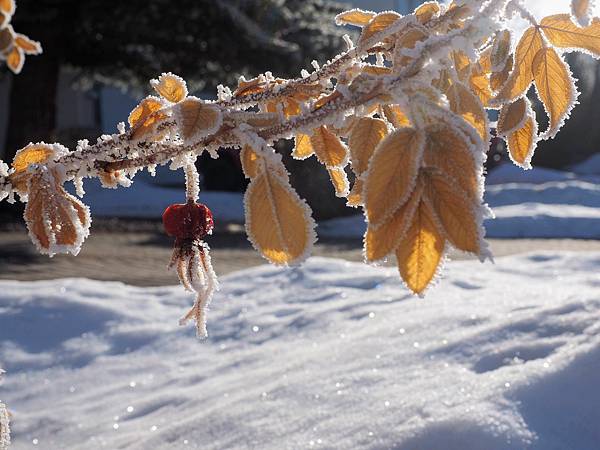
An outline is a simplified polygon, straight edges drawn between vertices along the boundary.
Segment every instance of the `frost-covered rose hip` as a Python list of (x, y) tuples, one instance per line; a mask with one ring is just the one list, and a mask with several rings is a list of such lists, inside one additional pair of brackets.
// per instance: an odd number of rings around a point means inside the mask
[(175, 204), (168, 207), (163, 214), (162, 219), (167, 234), (176, 238), (181, 241), (189, 241), (200, 240), (212, 232), (214, 225), (212, 213), (206, 205), (197, 203), (190, 199), (186, 204)]

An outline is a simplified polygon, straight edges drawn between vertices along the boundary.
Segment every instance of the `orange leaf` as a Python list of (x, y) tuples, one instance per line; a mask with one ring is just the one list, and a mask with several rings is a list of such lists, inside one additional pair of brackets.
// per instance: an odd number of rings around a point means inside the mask
[(151, 80), (151, 85), (161, 97), (172, 103), (178, 103), (188, 96), (188, 92), (187, 85), (182, 78), (171, 73), (164, 73), (156, 80)]
[(15, 45), (6, 57), (6, 62), (9, 69), (15, 74), (19, 74), (23, 67), (25, 59), (24, 55), (23, 50), (16, 46)]
[(315, 225), (308, 207), (305, 202), (301, 200), (285, 179), (265, 171), (251, 181), (245, 196), (246, 218), (246, 228), (249, 239), (257, 250), (267, 259), (274, 264), (283, 265), (299, 263), (308, 255), (314, 241), (314, 229)]
[(534, 27), (530, 27), (524, 34), (517, 45), (514, 62), (514, 69), (507, 81), (498, 94), (495, 100), (501, 102), (511, 101), (525, 94), (533, 80), (533, 76), (532, 67), (534, 58), (544, 45), (540, 31)]
[(480, 244), (480, 229), (473, 204), (459, 187), (453, 183), (442, 173), (438, 171), (427, 173), (426, 190), (425, 195), (426, 199), (431, 205), (445, 232), (446, 236), (453, 246), (460, 250), (478, 255), (481, 251)]
[(28, 192), (29, 197), (24, 216), (30, 236), (40, 252), (52, 256), (57, 253), (69, 253), (76, 255), (80, 251), (81, 245), (89, 233), (89, 228), (91, 221), (88, 208), (76, 198), (66, 192), (60, 182), (57, 173), (44, 167), (31, 176)]
[(364, 196), (366, 211), (369, 222), (376, 226), (384, 222), (401, 206), (405, 203), (414, 188), (419, 167), (421, 162), (425, 144), (425, 137), (423, 132), (408, 128), (404, 128), (396, 131), (386, 137), (376, 148), (366, 173)]
[(540, 51), (534, 60), (533, 65), (533, 70), (537, 92), (541, 100), (550, 119), (549, 129), (544, 133), (548, 137), (554, 137), (562, 126), (570, 113), (575, 103), (577, 96), (575, 85), (567, 65), (553, 48), (547, 48)]
[(440, 12), (441, 9), (437, 1), (432, 1), (423, 4), (417, 8), (414, 12), (415, 16), (416, 16), (418, 21), (422, 24), (426, 24), (427, 23)]
[(310, 142), (319, 161), (327, 167), (329, 168), (336, 167), (343, 167), (347, 164), (348, 158), (348, 150), (338, 137), (325, 126), (322, 126), (314, 130), (313, 134), (310, 138)]
[(402, 53), (406, 50), (414, 49), (417, 43), (424, 41), (429, 37), (429, 33), (421, 27), (409, 27), (396, 41), (393, 57), (394, 65), (396, 69), (408, 66), (408, 65), (415, 59)]
[(327, 168), (331, 180), (334, 187), (336, 196), (342, 198), (347, 197), (349, 193), (349, 183), (347, 175), (344, 169), (339, 167), (337, 168)]
[(11, 16), (14, 14), (16, 7), (15, 1), (13, 0), (0, 0), (0, 11), (5, 14)]
[(30, 175), (28, 172), (29, 167), (34, 164), (44, 164), (68, 153), (67, 149), (57, 144), (52, 145), (43, 143), (30, 144), (17, 152), (12, 163), (12, 167), (14, 171), (10, 176), (10, 180), (12, 185), (19, 193), (26, 194), (27, 190), (27, 185)]
[(407, 285), (417, 295), (422, 295), (435, 276), (443, 256), (445, 245), (445, 240), (439, 230), (430, 207), (421, 200), (416, 211), (411, 225), (396, 251), (397, 262), (400, 274)]
[(359, 207), (363, 205), (363, 191), (364, 183), (362, 179), (357, 177), (351, 190), (347, 197), (347, 206), (352, 207)]
[(314, 154), (314, 150), (312, 145), (310, 136), (300, 133), (295, 136), (295, 146), (292, 155), (294, 159), (303, 160), (308, 158)]
[(511, 160), (517, 165), (525, 169), (531, 169), (531, 160), (535, 150), (537, 138), (537, 124), (534, 113), (529, 106), (527, 117), (522, 127), (514, 131), (507, 136), (508, 149)]
[(375, 13), (370, 11), (364, 11), (360, 9), (353, 9), (348, 11), (343, 12), (336, 16), (335, 20), (337, 25), (342, 25), (346, 24), (358, 26), (362, 27), (368, 24), (375, 15)]
[(158, 98), (150, 96), (144, 99), (130, 114), (128, 119), (132, 132), (133, 139), (140, 139), (147, 138), (155, 129), (160, 122), (168, 116), (160, 110), (164, 107), (163, 102)]
[(588, 51), (600, 58), (600, 19), (594, 18), (589, 26), (585, 27), (578, 27), (571, 19), (570, 15), (566, 14), (560, 14), (558, 15), (548, 16), (541, 21), (540, 27), (552, 45), (560, 48), (573, 49), (583, 49)]
[(529, 100), (525, 97), (522, 97), (509, 104), (505, 104), (500, 111), (499, 118), (497, 124), (497, 132), (498, 136), (505, 136), (522, 126), (527, 116)]
[(385, 12), (376, 15), (364, 28), (358, 41), (358, 47), (362, 46), (368, 41), (394, 24), (397, 20), (403, 17), (397, 13), (393, 12)]
[(401, 109), (399, 105), (383, 105), (383, 112), (387, 120), (396, 128), (408, 127), (412, 125), (408, 117)]
[(388, 132), (386, 123), (380, 119), (367, 118), (360, 118), (353, 127), (349, 137), (348, 143), (352, 160), (352, 166), (355, 173), (360, 176), (367, 170), (370, 159), (377, 145), (384, 139)]
[(205, 137), (218, 131), (222, 123), (222, 113), (218, 106), (203, 101), (194, 97), (189, 97), (175, 105), (173, 109), (175, 120), (178, 126), (180, 135), (187, 145), (193, 145), (199, 142)]
[(502, 30), (495, 34), (492, 49), (490, 55), (490, 62), (492, 71), (496, 72), (501, 70), (505, 67), (506, 61), (510, 53), (512, 38), (511, 32), (507, 30)]
[(398, 248), (413, 220), (415, 212), (421, 201), (423, 189), (421, 183), (417, 182), (417, 186), (410, 196), (410, 199), (395, 212), (388, 221), (376, 227), (369, 223), (364, 239), (365, 253), (367, 261), (373, 262), (381, 260)]
[(513, 68), (514, 61), (514, 57), (511, 54), (506, 61), (505, 66), (500, 72), (493, 72), (490, 76), (490, 86), (493, 91), (498, 91), (504, 86), (508, 79), (510, 75)]
[(40, 43), (36, 41), (31, 40), (26, 36), (22, 34), (16, 34), (15, 39), (15, 45), (22, 49), (25, 54), (30, 55), (38, 55), (42, 53), (42, 48)]
[(455, 83), (451, 85), (446, 94), (449, 101), (451, 110), (462, 117), (475, 128), (484, 142), (489, 141), (489, 127), (487, 114), (479, 98), (465, 86), (460, 83)]

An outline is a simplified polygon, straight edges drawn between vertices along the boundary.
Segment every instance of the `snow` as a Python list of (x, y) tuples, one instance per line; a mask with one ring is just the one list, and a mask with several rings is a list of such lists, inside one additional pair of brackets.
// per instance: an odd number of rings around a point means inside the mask
[(13, 449), (66, 449), (89, 448), (129, 449), (318, 448), (355, 449), (596, 449), (600, 438), (600, 391), (596, 385), (600, 365), (600, 253), (537, 253), (497, 259), (496, 265), (464, 261), (449, 264), (446, 278), (423, 300), (410, 296), (400, 283), (395, 270), (322, 258), (311, 258), (302, 268), (286, 269), (264, 266), (223, 277), (222, 290), (215, 297), (209, 319), (209, 340), (197, 341), (193, 327), (179, 328), (176, 321), (193, 300), (178, 287), (138, 288), (118, 283), (73, 279), (33, 282), (0, 281), (0, 360), (7, 372), (0, 396), (12, 409)]

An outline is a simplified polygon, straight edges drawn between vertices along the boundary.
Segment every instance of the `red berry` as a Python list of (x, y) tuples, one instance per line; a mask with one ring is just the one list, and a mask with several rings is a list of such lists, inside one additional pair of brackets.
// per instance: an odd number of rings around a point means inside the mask
[(202, 204), (198, 204), (193, 201), (189, 201), (185, 204), (175, 204), (168, 207), (163, 214), (162, 218), (165, 229), (168, 235), (176, 237), (178, 239), (188, 240), (201, 239), (212, 231), (214, 225), (212, 213), (206, 205)]

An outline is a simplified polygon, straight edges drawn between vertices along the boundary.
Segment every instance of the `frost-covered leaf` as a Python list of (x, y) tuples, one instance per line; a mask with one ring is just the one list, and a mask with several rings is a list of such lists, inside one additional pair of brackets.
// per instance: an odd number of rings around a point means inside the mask
[(439, 3), (436, 1), (431, 1), (422, 4), (415, 9), (414, 13), (418, 21), (422, 24), (426, 24), (433, 18), (438, 15), (441, 9)]
[(533, 73), (532, 68), (534, 59), (537, 54), (544, 46), (543, 40), (539, 29), (535, 27), (531, 27), (525, 31), (518, 44), (515, 53), (514, 68), (506, 83), (497, 95), (495, 101), (501, 103), (511, 101), (525, 94), (533, 80)]
[(132, 139), (141, 140), (150, 137), (155, 130), (158, 124), (168, 117), (162, 110), (164, 107), (163, 101), (156, 97), (149, 96), (140, 102), (140, 103), (130, 114), (128, 120), (132, 133)]
[(452, 57), (454, 64), (455, 70), (457, 74), (459, 79), (464, 82), (470, 77), (471, 71), (471, 62), (466, 54), (460, 50), (452, 51)]
[(364, 197), (366, 213), (370, 223), (377, 226), (384, 222), (406, 201), (414, 188), (425, 145), (425, 137), (423, 132), (408, 128), (404, 128), (396, 131), (386, 137), (377, 147), (370, 162), (365, 181)]
[(531, 169), (531, 160), (533, 156), (537, 142), (537, 122), (535, 117), (535, 113), (532, 109), (528, 103), (526, 117), (521, 127), (510, 133), (507, 137), (508, 150), (511, 160), (517, 165), (525, 169)]
[(582, 27), (589, 26), (592, 20), (592, 14), (594, 6), (593, 0), (571, 0), (571, 12), (573, 16)]
[(295, 135), (295, 146), (292, 155), (295, 159), (302, 160), (306, 159), (313, 155), (314, 151), (313, 147), (311, 143), (311, 137), (305, 134), (299, 133)]
[(40, 43), (36, 41), (31, 40), (26, 36), (22, 34), (16, 34), (15, 39), (15, 45), (19, 47), (25, 54), (30, 55), (38, 55), (42, 53), (42, 48)]
[(462, 117), (477, 130), (483, 141), (487, 143), (489, 136), (489, 126), (487, 114), (479, 98), (469, 89), (461, 83), (453, 83), (446, 93), (449, 101), (451, 110)]
[(347, 164), (349, 153), (347, 148), (336, 134), (331, 131), (325, 126), (321, 126), (314, 130), (312, 135), (310, 138), (310, 142), (319, 161), (327, 167), (329, 168), (338, 167), (343, 167)]
[(348, 196), (350, 188), (348, 178), (344, 168), (337, 167), (335, 168), (327, 168), (331, 180), (334, 187), (336, 196), (342, 198), (344, 198)]
[(151, 85), (160, 96), (171, 103), (178, 103), (187, 97), (188, 93), (186, 82), (180, 77), (171, 73), (164, 73), (156, 80), (151, 80)]
[(11, 183), (16, 190), (23, 194), (27, 194), (28, 182), (31, 176), (28, 171), (29, 167), (34, 164), (44, 164), (68, 153), (68, 149), (58, 144), (48, 144), (41, 142), (42, 143), (30, 144), (16, 152), (12, 165), (14, 171), (10, 176)]
[(360, 178), (357, 177), (347, 197), (347, 206), (352, 207), (358, 207), (363, 206), (363, 193), (364, 181)]
[(572, 49), (582, 49), (590, 52), (597, 57), (600, 57), (600, 19), (594, 18), (589, 26), (585, 27), (578, 27), (571, 19), (570, 14), (561, 14), (557, 15), (549, 16), (541, 20), (540, 27), (551, 44), (559, 48)]
[(480, 234), (480, 227), (474, 202), (470, 200), (467, 194), (441, 172), (437, 171), (427, 172), (425, 184), (425, 197), (432, 207), (435, 214), (443, 228), (444, 233), (453, 246), (460, 250), (477, 255), (481, 252), (480, 242), (483, 238)]
[(399, 105), (395, 105), (384, 105), (382, 109), (383, 109), (383, 113), (386, 119), (396, 128), (408, 127), (411, 126), (410, 120), (404, 111), (403, 112)]
[(455, 181), (460, 188), (473, 200), (478, 200), (481, 182), (478, 175), (477, 164), (473, 153), (472, 146), (467, 136), (458, 129), (442, 121), (427, 128), (427, 137), (424, 156), (424, 166), (437, 169), (446, 176)]
[(256, 249), (271, 263), (280, 265), (295, 264), (302, 262), (309, 254), (314, 241), (314, 229), (315, 225), (309, 208), (293, 189), (286, 180), (267, 171), (263, 172), (251, 181), (245, 195), (246, 225), (247, 234)]
[(180, 135), (187, 145), (192, 145), (197, 143), (205, 137), (218, 131), (222, 123), (222, 113), (219, 107), (213, 104), (207, 103), (194, 97), (189, 97), (184, 100), (173, 107), (174, 116), (178, 127)]
[(423, 189), (422, 184), (418, 182), (408, 201), (403, 204), (387, 221), (379, 226), (368, 225), (367, 231), (364, 238), (365, 256), (368, 261), (373, 262), (381, 260), (396, 250), (400, 244), (412, 222), (415, 212), (421, 201)]
[(376, 15), (363, 29), (360, 37), (358, 41), (358, 45), (359, 47), (363, 45), (378, 34), (384, 31), (395, 23), (395, 22), (402, 17), (398, 13), (392, 12), (385, 12)]
[(489, 77), (486, 72), (482, 70), (478, 63), (472, 69), (471, 75), (469, 79), (469, 83), (471, 91), (479, 98), (483, 106), (487, 106), (492, 98), (493, 98), (493, 94), (490, 87), (490, 81)]
[(348, 142), (352, 161), (352, 167), (355, 173), (360, 176), (367, 170), (370, 159), (378, 144), (384, 139), (388, 132), (386, 123), (382, 120), (367, 117), (357, 120), (351, 131)]
[(411, 225), (398, 246), (396, 252), (397, 263), (401, 277), (412, 291), (419, 295), (423, 294), (435, 276), (441, 263), (445, 247), (445, 240), (439, 229), (430, 206), (421, 200), (416, 210)]
[(502, 30), (495, 35), (492, 47), (489, 55), (490, 59), (491, 71), (495, 72), (500, 71), (505, 67), (506, 61), (510, 53), (511, 49), (512, 36), (510, 30)]
[(14, 14), (16, 7), (15, 1), (13, 0), (0, 0), (0, 11), (5, 14), (11, 16)]
[(5, 28), (0, 28), (0, 52), (4, 52), (9, 50), (14, 43), (15, 35), (11, 25), (9, 25)]
[(522, 126), (527, 116), (529, 100), (525, 97), (521, 97), (513, 102), (504, 105), (500, 111), (500, 112), (497, 124), (497, 132), (498, 136), (505, 136)]
[(14, 45), (10, 52), (6, 56), (6, 63), (8, 67), (13, 73), (19, 75), (24, 65), (25, 59), (24, 53), (22, 49)]
[(550, 121), (549, 129), (545, 133), (547, 137), (554, 137), (562, 126), (570, 113), (575, 103), (577, 96), (576, 88), (568, 67), (561, 57), (556, 52), (553, 48), (545, 48), (539, 52), (533, 62), (533, 70), (536, 88), (539, 97), (542, 102), (549, 117)]
[(246, 177), (252, 179), (259, 175), (260, 167), (259, 169), (260, 158), (257, 154), (249, 145), (245, 145), (240, 152), (240, 158), (243, 171)]
[(335, 21), (337, 25), (345, 25), (345, 24), (358, 26), (362, 27), (368, 24), (371, 20), (371, 19), (377, 14), (371, 11), (366, 11), (359, 9), (353, 9), (341, 13), (336, 16)]
[(30, 237), (40, 252), (52, 256), (58, 253), (70, 253), (74, 255), (78, 255), (82, 244), (89, 234), (89, 229), (91, 222), (89, 208), (64, 190), (61, 179), (56, 171), (43, 166), (32, 175), (29, 181), (28, 200), (24, 214)]

